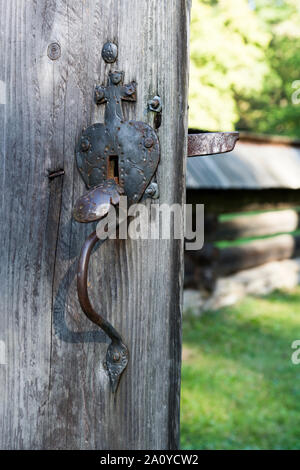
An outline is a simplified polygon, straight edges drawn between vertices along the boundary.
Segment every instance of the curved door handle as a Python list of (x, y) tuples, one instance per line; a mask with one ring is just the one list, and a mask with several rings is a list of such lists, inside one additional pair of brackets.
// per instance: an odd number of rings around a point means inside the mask
[(95, 231), (94, 230), (86, 240), (82, 248), (78, 264), (77, 277), (77, 284), (78, 296), (81, 307), (86, 316), (94, 323), (100, 327), (109, 337), (111, 341), (106, 354), (106, 366), (109, 376), (112, 390), (114, 393), (117, 389), (121, 374), (126, 368), (128, 361), (128, 349), (122, 341), (122, 339), (120, 335), (110, 323), (94, 310), (92, 306), (89, 298), (87, 285), (88, 269), (90, 257), (93, 248), (99, 239)]

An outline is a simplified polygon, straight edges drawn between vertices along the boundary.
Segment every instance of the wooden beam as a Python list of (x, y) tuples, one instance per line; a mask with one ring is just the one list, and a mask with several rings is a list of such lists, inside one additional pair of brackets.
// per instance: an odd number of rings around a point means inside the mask
[(258, 266), (272, 261), (276, 261), (293, 258), (300, 255), (300, 236), (294, 237), (290, 235), (281, 235), (271, 238), (253, 241), (242, 245), (225, 248), (220, 250), (217, 265), (217, 272), (219, 276), (227, 275), (246, 269)]
[(254, 238), (262, 236), (271, 235), (286, 232), (293, 232), (299, 228), (299, 215), (297, 211), (293, 210), (283, 210), (281, 211), (266, 212), (259, 214), (244, 216), (238, 216), (228, 220), (219, 222), (218, 226), (216, 230), (212, 230), (208, 236), (210, 240), (234, 240), (240, 238)]
[(277, 261), (294, 258), (300, 256), (300, 236), (287, 235), (279, 235), (274, 237), (250, 242), (237, 246), (228, 247), (220, 249), (209, 243), (205, 243), (203, 249), (196, 251), (187, 251), (185, 254), (185, 288), (197, 288), (212, 292), (215, 288), (217, 278), (221, 276), (227, 276), (240, 271), (253, 268), (273, 261)]
[[(184, 172), (187, 149), (187, 119), (189, 0), (167, 0), (160, 2), (133, 0), (72, 0), (0, 1), (1, 43), (1, 80), (6, 87), (5, 104), (0, 104), (2, 199), (0, 234), (1, 242), (1, 298), (0, 339), (6, 346), (6, 365), (0, 365), (0, 449), (176, 449), (179, 444), (180, 365), (181, 359), (181, 319), (183, 244), (181, 240), (129, 241), (107, 241), (105, 248), (96, 250), (92, 256), (89, 274), (90, 294), (95, 307), (120, 331), (130, 351), (130, 360), (115, 397), (111, 393), (108, 376), (103, 364), (108, 338), (84, 316), (78, 303), (75, 278), (77, 259), (86, 236), (92, 231), (91, 227), (77, 223), (71, 218), (74, 201), (86, 191), (75, 164), (74, 153), (75, 143), (83, 127), (103, 120), (103, 111), (92, 102), (95, 83), (106, 84), (108, 72), (112, 69), (122, 70), (127, 81), (135, 80), (137, 84), (137, 104), (124, 104), (125, 119), (143, 120), (153, 125), (153, 113), (147, 112), (147, 101), (159, 93), (163, 103), (161, 126), (158, 131), (161, 148), (161, 157), (157, 176), (161, 203), (183, 203), (185, 185)], [(105, 64), (101, 58), (101, 48), (108, 39), (118, 44), (118, 59), (114, 65)], [(48, 172), (63, 170), (65, 174), (48, 180)]]

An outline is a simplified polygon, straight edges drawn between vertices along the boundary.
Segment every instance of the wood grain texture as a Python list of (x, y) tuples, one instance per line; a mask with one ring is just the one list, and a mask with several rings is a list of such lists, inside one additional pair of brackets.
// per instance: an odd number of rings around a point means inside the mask
[[(163, 102), (162, 124), (158, 132), (161, 145), (161, 161), (157, 173), (161, 203), (183, 202), (187, 124), (189, 0), (9, 0), (0, 0), (1, 44), (0, 84), (6, 95), (0, 102), (0, 140), (2, 191), (1, 212), (1, 291), (0, 340), (5, 342), (6, 365), (0, 365), (0, 449), (172, 449), (178, 447), (179, 425), (182, 278), (183, 245), (181, 240), (133, 241), (108, 241), (92, 255), (89, 277), (93, 302), (121, 333), (130, 351), (130, 361), (115, 397), (110, 392), (108, 377), (103, 365), (108, 339), (81, 313), (75, 287), (76, 262), (84, 239), (95, 227), (80, 225), (71, 219), (73, 203), (85, 190), (75, 165), (74, 146), (83, 126), (102, 121), (104, 109), (93, 104), (93, 88), (96, 83), (105, 84), (110, 69), (124, 70), (126, 81), (137, 80), (138, 103), (124, 105), (125, 116), (153, 124), (153, 115), (147, 112), (147, 100), (159, 93)], [(118, 62), (112, 67), (101, 60), (101, 47), (109, 39), (119, 44)], [(48, 44), (56, 40), (61, 45), (61, 57), (53, 62), (47, 56)], [(63, 167), (66, 174), (49, 181), (47, 173)]]

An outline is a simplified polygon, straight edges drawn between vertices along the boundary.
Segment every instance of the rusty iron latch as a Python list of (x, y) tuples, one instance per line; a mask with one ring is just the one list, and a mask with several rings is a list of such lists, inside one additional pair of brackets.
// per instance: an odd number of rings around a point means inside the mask
[[(106, 104), (104, 123), (93, 124), (83, 131), (76, 148), (76, 156), (78, 169), (89, 191), (76, 201), (73, 213), (74, 218), (79, 222), (84, 223), (98, 221), (107, 215), (111, 204), (118, 205), (122, 194), (127, 196), (128, 204), (137, 203), (142, 197), (150, 183), (158, 165), (160, 153), (157, 134), (148, 124), (138, 121), (124, 121), (121, 100), (136, 101), (136, 85), (133, 81), (127, 85), (123, 85), (123, 72), (117, 71), (109, 74), (107, 87), (95, 86), (95, 101), (97, 105)], [(95, 230), (85, 241), (79, 260), (77, 275), (77, 284), (79, 301), (83, 311), (89, 319), (103, 329), (111, 340), (106, 357), (106, 365), (113, 393), (117, 390), (120, 377), (128, 362), (128, 348), (123, 342), (121, 337), (111, 324), (95, 311), (89, 299), (87, 287), (88, 266), (91, 252), (98, 239)]]
[[(105, 112), (104, 123), (96, 123), (83, 130), (76, 147), (76, 157), (78, 169), (86, 185), (88, 192), (77, 200), (74, 207), (73, 215), (76, 221), (83, 223), (98, 221), (107, 215), (111, 204), (117, 206), (122, 195), (127, 195), (128, 204), (137, 203), (143, 197), (157, 197), (157, 185), (153, 180), (160, 158), (160, 152), (158, 136), (154, 129), (146, 123), (139, 121), (125, 121), (122, 109), (122, 101), (136, 102), (136, 82), (123, 85), (124, 73), (119, 71), (109, 73), (107, 86), (95, 86), (95, 101), (97, 105), (105, 104)], [(90, 320), (104, 330), (111, 340), (107, 350), (105, 362), (113, 393), (117, 390), (120, 378), (128, 363), (128, 349), (120, 335), (110, 323), (94, 310), (89, 298), (87, 286), (88, 267), (91, 253), (93, 248), (99, 239), (95, 230), (86, 240), (82, 248), (78, 264), (77, 277), (78, 298), (83, 311)], [(238, 133), (209, 133), (188, 135), (188, 156), (205, 155), (226, 152), (232, 150), (238, 137)], [(111, 43), (105, 43), (102, 52), (102, 57), (108, 63), (113, 63), (117, 57), (117, 47)], [(156, 107), (156, 101), (152, 98), (150, 110), (161, 113), (162, 107), (160, 97)]]
[(239, 132), (210, 132), (206, 133), (188, 134), (188, 157), (203, 156), (225, 153), (232, 151), (234, 149), (236, 142), (239, 138)]

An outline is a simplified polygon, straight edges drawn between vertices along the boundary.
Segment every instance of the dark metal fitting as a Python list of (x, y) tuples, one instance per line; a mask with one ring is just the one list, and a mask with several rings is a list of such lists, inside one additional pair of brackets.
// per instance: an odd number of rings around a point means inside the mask
[(136, 87), (134, 82), (130, 83), (132, 84), (126, 86), (126, 95), (131, 96), (136, 92)]
[(155, 96), (150, 100), (149, 99), (148, 104), (149, 110), (157, 113), (161, 112), (162, 108), (161, 98), (159, 96)]
[(157, 199), (159, 196), (158, 184), (154, 182), (152, 182), (148, 187), (145, 192), (147, 196), (151, 197), (153, 199)]
[(148, 138), (145, 138), (144, 142), (144, 146), (147, 148), (151, 148), (153, 146), (154, 142), (152, 138), (150, 137), (146, 137)]
[(95, 88), (94, 97), (96, 104), (102, 104), (104, 97), (104, 88), (101, 86), (97, 85)]
[(52, 42), (54, 43), (50, 43), (48, 47), (47, 52), (48, 57), (52, 60), (57, 60), (61, 55), (61, 46), (56, 42)]
[(66, 172), (62, 169), (58, 170), (52, 171), (48, 173), (48, 177), (50, 180), (55, 178), (59, 176), (63, 176), (65, 173)]
[(116, 72), (111, 72), (109, 75), (109, 79), (111, 84), (116, 85), (120, 84), (122, 82), (123, 78), (123, 73), (118, 71), (114, 71)]
[(91, 144), (88, 138), (85, 137), (81, 139), (81, 149), (83, 152), (87, 152), (90, 149), (91, 145)]
[(103, 60), (107, 63), (113, 63), (116, 61), (118, 54), (118, 49), (117, 45), (111, 42), (106, 42), (108, 43), (105, 43), (102, 49), (102, 56)]
[[(122, 101), (135, 102), (136, 85), (134, 81), (123, 86), (124, 76), (123, 72), (115, 71), (109, 74), (108, 83), (106, 87), (98, 85), (95, 89), (95, 100), (97, 104), (105, 104), (104, 122), (93, 124), (83, 131), (76, 148), (76, 156), (79, 171), (89, 191), (76, 201), (73, 213), (75, 220), (81, 223), (95, 222), (102, 219), (108, 215), (111, 205), (119, 206), (121, 195), (126, 194), (128, 204), (136, 203), (143, 197), (146, 189), (153, 177), (159, 161), (160, 153), (158, 136), (152, 127), (141, 121), (126, 121), (123, 114)], [(89, 260), (93, 249), (99, 239), (95, 230), (85, 241), (80, 255), (77, 273), (77, 284), (78, 298), (82, 309), (86, 316), (106, 333), (112, 341), (107, 350), (105, 365), (110, 381), (112, 392), (116, 392), (120, 378), (127, 366), (129, 354), (127, 346), (123, 343), (121, 335), (105, 318), (94, 310), (89, 298), (87, 281)], [(152, 184), (150, 191), (154, 198), (156, 191)]]

